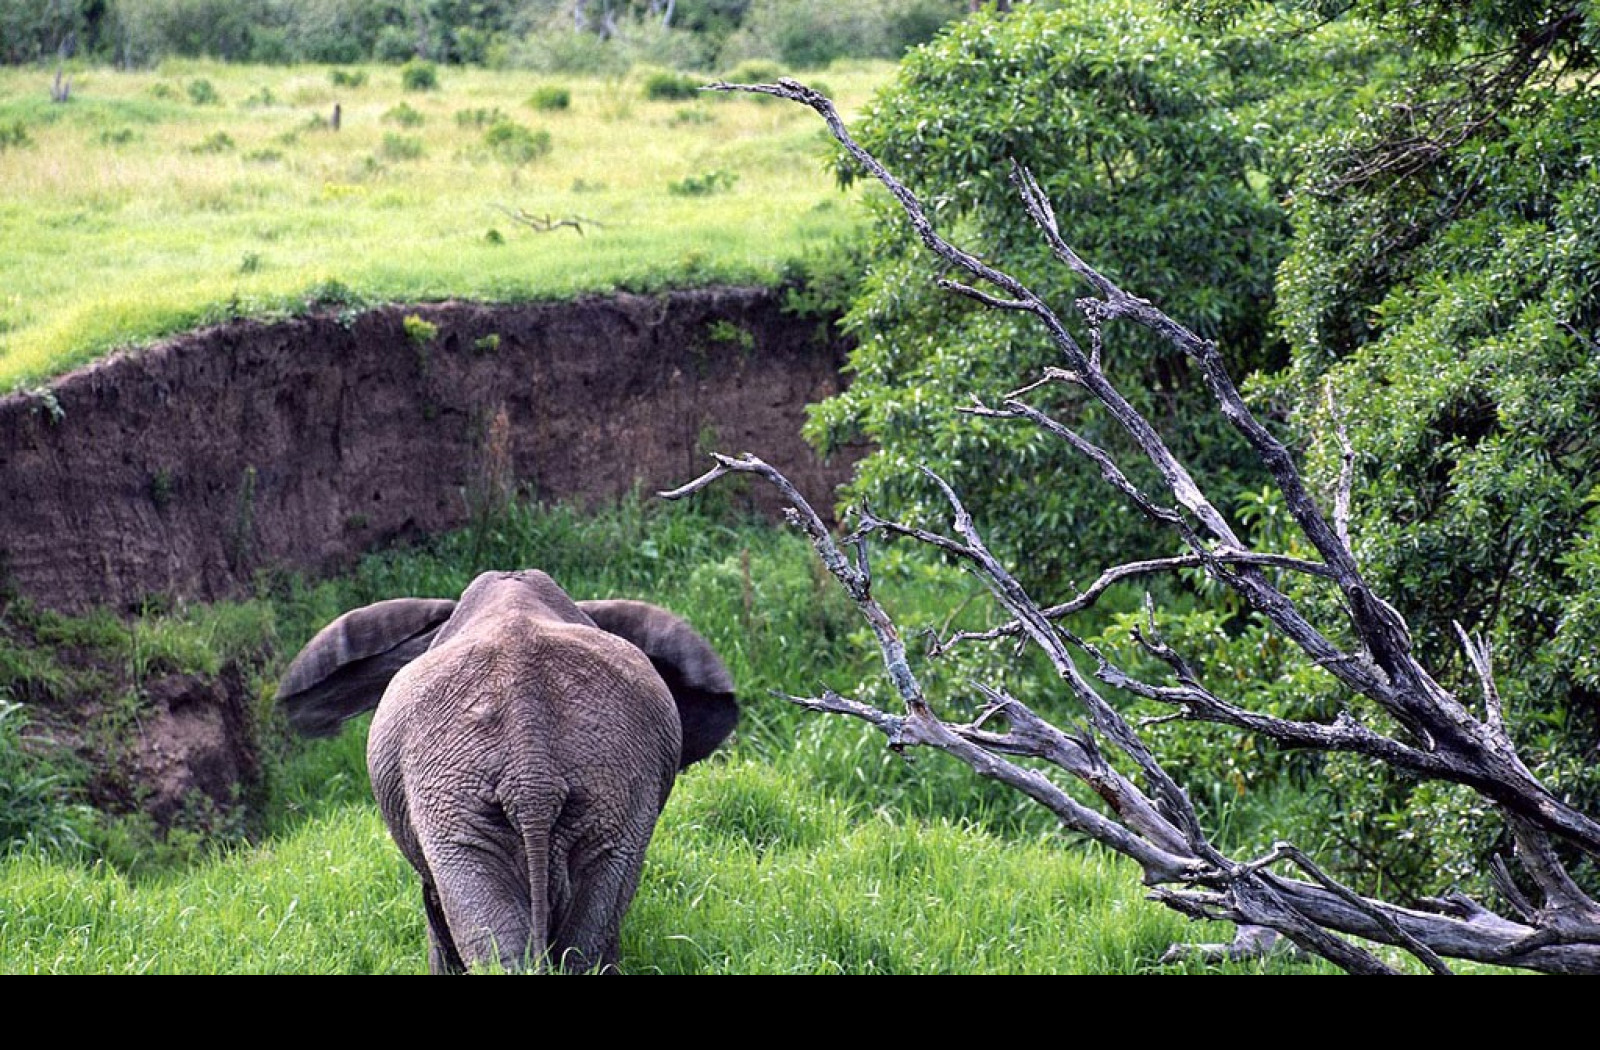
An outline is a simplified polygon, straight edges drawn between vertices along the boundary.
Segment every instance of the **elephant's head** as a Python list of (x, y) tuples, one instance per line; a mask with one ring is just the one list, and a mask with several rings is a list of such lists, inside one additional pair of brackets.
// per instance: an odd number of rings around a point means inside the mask
[[(469, 613), (474, 595), (471, 587), (461, 601), (407, 598), (380, 601), (345, 613), (320, 631), (295, 658), (279, 683), (278, 701), (296, 732), (308, 736), (333, 736), (346, 720), (376, 707), (394, 674), (430, 648), (437, 635), (447, 637), (459, 610)], [(676, 700), (682, 731), (681, 769), (708, 756), (736, 727), (739, 711), (732, 677), (715, 651), (686, 621), (661, 607), (634, 600), (571, 601), (543, 572), (510, 573), (527, 581), (527, 599), (540, 616), (559, 621), (588, 623), (633, 644), (645, 654)]]

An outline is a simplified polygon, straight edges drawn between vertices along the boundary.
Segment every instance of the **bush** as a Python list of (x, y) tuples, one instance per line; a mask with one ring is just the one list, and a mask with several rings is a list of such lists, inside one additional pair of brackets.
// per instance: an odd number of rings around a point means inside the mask
[(230, 152), (235, 148), (235, 143), (229, 135), (222, 131), (216, 131), (191, 148), (191, 152), (198, 154), (218, 154)]
[(359, 88), (367, 83), (368, 77), (366, 71), (354, 70), (332, 69), (329, 74), (331, 85), (338, 87)]
[(722, 78), (730, 83), (749, 84), (773, 83), (783, 75), (782, 67), (773, 62), (761, 60), (747, 60), (739, 64)]
[(459, 110), (455, 114), (455, 122), (460, 127), (488, 127), (508, 118), (497, 108), (481, 108)]
[[(1453, 690), (1476, 696), (1476, 678), (1461, 653), (1454, 624), (1492, 639), (1495, 671), (1513, 733), (1554, 793), (1590, 810), (1600, 807), (1600, 672), (1593, 653), (1600, 626), (1600, 494), (1594, 480), (1600, 452), (1600, 380), (1593, 333), (1600, 329), (1600, 235), (1593, 220), (1600, 203), (1600, 183), (1592, 159), (1600, 148), (1600, 95), (1551, 84), (1496, 120), (1491, 137), (1438, 157), (1415, 179), (1340, 183), (1329, 177), (1368, 156), (1382, 116), (1331, 133), (1319, 146), (1324, 161), (1294, 200), (1295, 248), (1279, 273), (1280, 314), (1295, 357), (1292, 369), (1266, 389), (1292, 412), (1326, 485), (1339, 475), (1323, 390), (1331, 384), (1358, 454), (1352, 527), (1363, 571), (1409, 621), (1415, 647)], [(1330, 763), (1330, 774), (1360, 792), (1367, 820), (1346, 848), (1377, 858), (1408, 890), (1428, 889), (1440, 875), (1479, 869), (1483, 858), (1508, 845), (1449, 799), (1402, 782), (1365, 780), (1348, 763)], [(1442, 830), (1423, 849), (1386, 834), (1392, 818), (1410, 812)]]
[(418, 54), (415, 35), (400, 26), (385, 26), (379, 31), (374, 40), (372, 50), (373, 58), (381, 62), (400, 64), (416, 60)]
[(383, 159), (393, 161), (409, 161), (421, 158), (424, 152), (424, 142), (420, 137), (403, 135), (391, 132), (385, 134), (381, 142), (379, 152)]
[(31, 144), (31, 138), (24, 123), (19, 119), (6, 124), (0, 124), (0, 150), (21, 147)]
[(401, 67), (401, 84), (404, 89), (410, 91), (430, 91), (438, 88), (437, 68), (434, 63), (413, 58)]
[(438, 335), (438, 326), (415, 314), (411, 314), (402, 317), (402, 327), (408, 339), (415, 345), (424, 346), (431, 343)]
[[(1286, 250), (1286, 221), (1274, 200), (1253, 184), (1260, 158), (1252, 127), (1234, 110), (1249, 101), (1220, 48), (1204, 45), (1153, 1), (1089, 0), (1056, 11), (1035, 7), (976, 15), (904, 60), (896, 81), (880, 93), (856, 128), (863, 145), (892, 162), (911, 189), (935, 188), (941, 196), (937, 221), (981, 256), (1014, 259), (1020, 275), (1050, 300), (1069, 301), (1083, 290), (1052, 257), (1018, 203), (1004, 163), (1010, 157), (1034, 171), (1058, 208), (1073, 247), (1118, 280), (1220, 343), (1239, 374), (1281, 360), (1267, 329), (1274, 268)], [(807, 432), (827, 449), (863, 436), (878, 447), (860, 466), (852, 496), (942, 514), (942, 496), (901, 464), (925, 463), (944, 474), (972, 502), (1002, 516), (1005, 508), (1032, 508), (995, 522), (994, 539), (1014, 562), (1023, 549), (1034, 582), (1066, 577), (1092, 551), (1098, 563), (1169, 553), (1165, 542), (1126, 519), (1096, 513), (1106, 502), (1102, 481), (1068, 448), (1024, 427), (973, 427), (953, 411), (976, 395), (996, 404), (1018, 381), (1055, 362), (1054, 348), (1025, 318), (994, 313), (934, 286), (927, 278), (918, 241), (896, 209), (879, 200), (864, 262), (866, 277), (845, 321), (859, 342), (850, 359), (855, 378), (847, 391), (813, 408)], [(1197, 377), (1152, 337), (1118, 339), (1111, 366), (1142, 413), (1169, 422), (1168, 437), (1187, 461), (1212, 480), (1211, 492), (1231, 501), (1242, 494), (1248, 457), (1240, 441), (1211, 412)], [(1099, 411), (1067, 409), (1075, 429), (1120, 460), (1128, 442), (1115, 421)], [(850, 182), (855, 170), (841, 158), (840, 179)]]
[(571, 103), (571, 93), (568, 88), (548, 85), (537, 88), (528, 100), (528, 104), (534, 109), (542, 111), (560, 111), (568, 109)]
[(549, 154), (552, 148), (550, 134), (542, 129), (536, 131), (510, 121), (503, 120), (492, 125), (484, 134), (484, 143), (492, 155), (503, 162), (514, 167), (524, 165)]
[(402, 102), (392, 107), (383, 114), (382, 121), (394, 123), (402, 127), (413, 128), (422, 126), (425, 122), (425, 118), (422, 113), (406, 103)]
[(940, 27), (965, 15), (968, 6), (960, 0), (890, 0), (869, 4), (841, 4), (828, 0), (774, 0), (752, 7), (739, 32), (729, 39), (724, 52), (778, 60), (795, 69), (815, 69), (842, 58), (899, 58), (907, 48), (928, 41)]
[(681, 101), (695, 98), (699, 96), (703, 81), (670, 71), (656, 71), (647, 75), (644, 81), (642, 91), (646, 99), (655, 101), (672, 100)]
[(192, 103), (196, 105), (210, 105), (220, 103), (220, 98), (214, 87), (209, 80), (202, 78), (191, 81), (186, 87), (187, 94)]
[(681, 180), (670, 182), (668, 186), (669, 193), (675, 196), (694, 197), (710, 196), (731, 189), (737, 179), (736, 173), (721, 169), (714, 169), (703, 174), (687, 176)]

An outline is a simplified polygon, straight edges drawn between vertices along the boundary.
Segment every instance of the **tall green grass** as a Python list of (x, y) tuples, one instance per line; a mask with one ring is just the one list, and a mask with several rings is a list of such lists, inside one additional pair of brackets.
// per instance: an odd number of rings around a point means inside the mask
[[(1141, 897), (1135, 868), (1062, 836), (1042, 813), (980, 784), (965, 768), (938, 755), (896, 758), (865, 725), (803, 712), (767, 691), (851, 690), (877, 677), (872, 645), (800, 537), (762, 525), (731, 522), (710, 508), (658, 508), (627, 502), (602, 514), (518, 506), (482, 531), (444, 537), (420, 549), (371, 557), (346, 578), (318, 583), (264, 579), (262, 597), (241, 606), (168, 610), (146, 631), (170, 658), (206, 662), (185, 639), (213, 637), (234, 652), (252, 629), (273, 652), (259, 689), (267, 704), (275, 674), (313, 631), (347, 607), (394, 595), (454, 595), (481, 567), (538, 566), (551, 572), (575, 597), (630, 596), (656, 601), (687, 615), (727, 658), (744, 698), (744, 720), (727, 748), (681, 776), (653, 843), (637, 901), (625, 925), (624, 968), (635, 973), (1137, 972), (1154, 968), (1169, 941), (1224, 932), (1196, 929)], [(268, 738), (270, 810), (260, 835), (143, 867), (24, 845), (0, 862), (0, 972), (417, 972), (426, 967), (418, 885), (381, 826), (365, 776), (363, 720), (333, 740), (302, 742), (277, 733)], [(880, 594), (910, 626), (937, 617), (967, 582), (954, 570), (883, 558)]]
[[(946, 822), (905, 821), (886, 811), (842, 812), (819, 787), (794, 780), (793, 772), (746, 760), (716, 763), (683, 776), (658, 830), (624, 934), (624, 968), (633, 973), (808, 973), (1137, 972), (1154, 968), (1164, 947), (1177, 938), (1221, 931), (1192, 929), (1171, 913), (1139, 901), (1134, 872), (1097, 854), (1072, 851), (1041, 839), (1015, 843)], [(371, 805), (345, 804), (251, 849), (236, 849), (162, 878), (130, 880), (106, 865), (72, 866), (28, 852), (0, 864), (0, 968), (9, 973), (401, 973), (426, 969), (425, 938), (418, 885)]]
[[(548, 298), (719, 281), (774, 282), (794, 260), (825, 247), (852, 227), (854, 213), (823, 169), (827, 147), (818, 127), (799, 107), (763, 105), (743, 95), (665, 102), (646, 100), (640, 76), (558, 81), (571, 95), (567, 109), (541, 109), (531, 101), (558, 82), (530, 74), (447, 68), (437, 91), (404, 91), (396, 68), (371, 67), (362, 86), (334, 86), (326, 69), (168, 62), (155, 72), (80, 71), (71, 102), (51, 104), (48, 73), (34, 68), (0, 68), (0, 127), (22, 126), (26, 140), (0, 152), (0, 390), (41, 379), (118, 347), (238, 315), (280, 315), (319, 301)], [(860, 104), (890, 68), (880, 64), (829, 70), (828, 83), (847, 110)], [(740, 177), (708, 197), (672, 194), (669, 185), (734, 170)], [(583, 231), (537, 232), (512, 216), (583, 219)], [(202, 82), (217, 101), (196, 104)], [(340, 130), (330, 127), (335, 103), (340, 106)]]

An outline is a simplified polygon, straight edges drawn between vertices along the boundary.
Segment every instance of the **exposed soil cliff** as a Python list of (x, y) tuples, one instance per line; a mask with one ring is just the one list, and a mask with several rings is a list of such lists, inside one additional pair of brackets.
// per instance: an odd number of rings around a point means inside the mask
[[(786, 315), (773, 291), (724, 289), (534, 305), (437, 304), (216, 327), (103, 361), (53, 383), (48, 393), (0, 397), (0, 591), (29, 597), (32, 609), (137, 608), (154, 595), (206, 600), (247, 592), (254, 573), (272, 566), (326, 574), (385, 542), (466, 524), (487, 474), (550, 498), (597, 501), (678, 484), (707, 469), (706, 448), (753, 451), (781, 467), (822, 508), (849, 464), (822, 465), (798, 437), (805, 405), (837, 390), (844, 349), (823, 324)], [(28, 705), (36, 742), (74, 751), (89, 770), (87, 800), (112, 812), (142, 810), (162, 829), (178, 824), (202, 831), (249, 825), (260, 780), (255, 703), (244, 669), (230, 662), (214, 680), (155, 665), (136, 674), (113, 643), (109, 651), (51, 645), (53, 673), (11, 683), (11, 693)], [(0, 642), (45, 647), (34, 611), (8, 617), (0, 604)]]
[(649, 490), (682, 482), (706, 468), (705, 449), (751, 450), (783, 469), (822, 507), (848, 465), (820, 463), (798, 436), (805, 405), (836, 391), (844, 349), (819, 322), (787, 316), (771, 290), (721, 289), (514, 306), (449, 303), (217, 327), (106, 360), (59, 380), (48, 398), (18, 393), (0, 399), (0, 572), (5, 586), (49, 607), (71, 610), (98, 603), (133, 609), (153, 593), (207, 600), (241, 593), (259, 568), (280, 566), (327, 573), (365, 550), (401, 537), (463, 525), (495, 413), (506, 411), (511, 471), (544, 498), (606, 499), (640, 485)]

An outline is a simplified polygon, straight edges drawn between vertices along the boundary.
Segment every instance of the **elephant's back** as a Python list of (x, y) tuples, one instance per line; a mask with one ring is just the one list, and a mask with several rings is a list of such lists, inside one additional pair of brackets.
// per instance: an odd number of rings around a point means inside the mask
[(537, 624), (517, 634), (520, 640), (508, 653), (520, 682), (536, 682), (539, 695), (527, 713), (535, 718), (529, 731), (546, 732), (564, 766), (579, 771), (625, 767), (629, 774), (657, 780), (659, 763), (671, 760), (674, 770), (680, 741), (678, 714), (671, 694), (647, 657), (630, 642), (586, 624)]
[[(661, 789), (663, 766), (675, 771), (682, 736), (672, 696), (645, 655), (627, 641), (588, 625), (508, 615), (483, 618), (424, 654), (396, 675), (375, 716), (369, 739), (369, 765), (374, 773), (414, 779), (427, 767), (471, 768), (474, 778), (494, 783), (556, 778), (581, 792), (594, 788), (613, 791), (634, 780)], [(380, 770), (371, 755), (375, 748), (401, 756), (400, 768)]]

